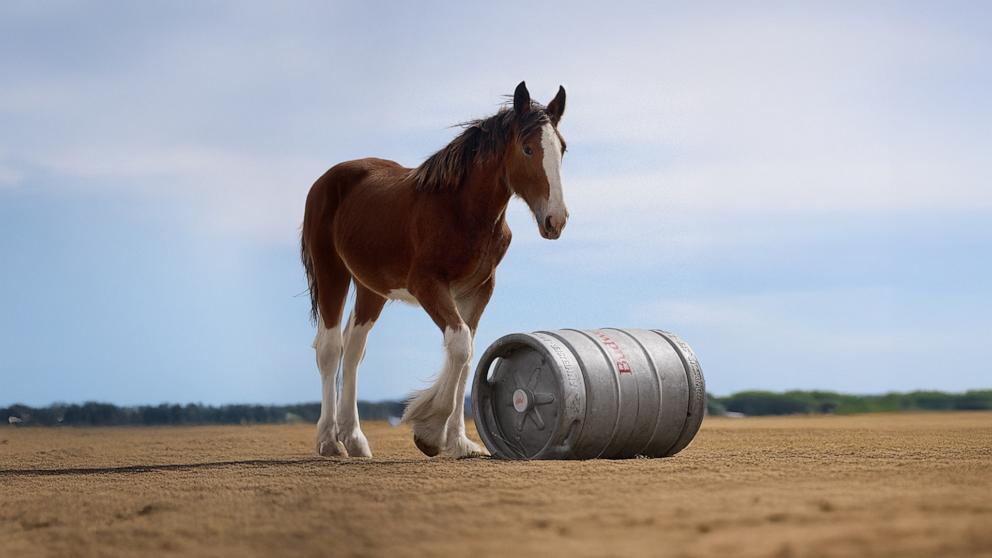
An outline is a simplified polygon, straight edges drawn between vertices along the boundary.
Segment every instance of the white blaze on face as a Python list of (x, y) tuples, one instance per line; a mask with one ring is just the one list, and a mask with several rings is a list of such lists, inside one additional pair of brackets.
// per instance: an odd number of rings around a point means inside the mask
[(549, 185), (549, 198), (547, 203), (546, 212), (559, 225), (563, 223), (567, 212), (563, 198), (561, 178), (561, 170), (562, 156), (561, 143), (557, 133), (552, 124), (548, 123), (542, 127), (541, 141), (543, 152), (543, 165)]

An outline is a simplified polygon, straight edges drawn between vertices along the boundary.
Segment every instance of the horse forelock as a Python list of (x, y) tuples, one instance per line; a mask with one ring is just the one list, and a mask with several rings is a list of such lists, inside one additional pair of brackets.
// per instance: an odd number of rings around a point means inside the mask
[(531, 110), (520, 116), (509, 106), (505, 106), (492, 116), (469, 121), (459, 124), (464, 130), (447, 145), (429, 157), (419, 166), (413, 170), (412, 175), (417, 191), (436, 191), (455, 190), (461, 186), (472, 167), (480, 163), (498, 160), (505, 152), (507, 146), (517, 138), (522, 138), (538, 132), (543, 125), (551, 121), (544, 106), (532, 101)]

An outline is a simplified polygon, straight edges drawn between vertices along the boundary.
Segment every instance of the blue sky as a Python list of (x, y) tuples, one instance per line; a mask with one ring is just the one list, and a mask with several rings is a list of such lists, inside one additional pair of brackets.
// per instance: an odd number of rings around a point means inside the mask
[[(480, 325), (476, 353), (504, 333), (563, 327), (659, 327), (678, 332), (698, 351), (710, 390), (820, 388), (862, 393), (928, 388), (954, 390), (992, 386), (987, 354), (992, 338), (992, 15), (985, 3), (835, 2), (772, 7), (765, 3), (502, 3), (498, 5), (331, 3), (12, 2), (0, 7), (0, 404), (98, 400), (127, 404), (161, 402), (297, 402), (320, 398), (297, 246), (304, 197), (313, 180), (337, 161), (373, 155), (415, 165), (454, 136), (450, 124), (491, 113), (522, 78), (536, 98), (549, 101), (560, 82), (568, 89), (568, 107), (561, 128), (570, 145), (562, 176), (572, 218), (561, 241), (541, 240), (522, 201), (510, 205), (514, 242), (497, 275), (497, 291)], [(373, 331), (360, 377), (359, 397), (373, 400), (403, 396), (430, 379), (441, 363), (441, 335), (421, 310), (392, 302)]]

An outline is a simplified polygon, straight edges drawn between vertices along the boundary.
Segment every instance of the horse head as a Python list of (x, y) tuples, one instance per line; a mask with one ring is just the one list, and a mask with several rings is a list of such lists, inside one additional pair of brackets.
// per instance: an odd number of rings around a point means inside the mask
[(507, 182), (514, 193), (524, 200), (534, 215), (541, 236), (547, 239), (558, 239), (568, 219), (568, 211), (563, 198), (561, 178), (561, 165), (566, 143), (557, 128), (564, 111), (566, 94), (564, 88), (560, 86), (557, 94), (546, 108), (532, 102), (525, 83), (521, 82), (516, 88), (513, 99), (514, 116), (518, 125), (514, 140), (508, 144), (505, 167)]

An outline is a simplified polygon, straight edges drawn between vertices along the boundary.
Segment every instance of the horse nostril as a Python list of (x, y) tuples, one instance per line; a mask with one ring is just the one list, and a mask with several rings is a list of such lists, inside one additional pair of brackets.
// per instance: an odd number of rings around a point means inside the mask
[(550, 215), (546, 216), (545, 223), (544, 221), (545, 231), (549, 231), (553, 230), (552, 221), (552, 219)]

